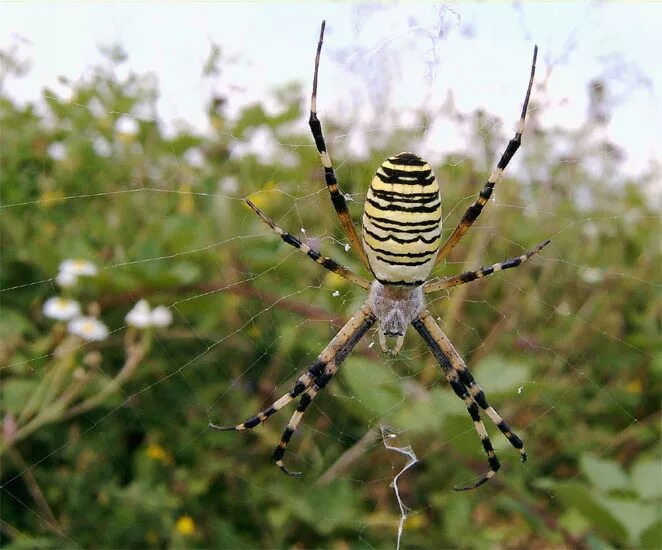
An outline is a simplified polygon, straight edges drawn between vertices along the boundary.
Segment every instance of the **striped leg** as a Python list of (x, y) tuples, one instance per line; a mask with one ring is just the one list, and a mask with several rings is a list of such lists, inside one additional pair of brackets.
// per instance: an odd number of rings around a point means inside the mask
[(339, 190), (336, 177), (323, 135), (320, 121), (317, 116), (317, 87), (319, 66), (325, 26), (325, 20), (322, 24), (316, 53), (310, 116), (309, 123), (324, 171), (326, 184), (331, 196), (332, 202), (341, 223), (344, 232), (366, 269), (370, 270), (368, 259), (359, 239), (354, 225), (350, 216), (345, 198)]
[(321, 255), (320, 253), (303, 243), (297, 238), (281, 229), (274, 221), (269, 218), (252, 202), (248, 199), (244, 199), (248, 205), (273, 231), (279, 235), (284, 242), (300, 250), (323, 267), (328, 270), (349, 281), (367, 290), (370, 288), (370, 283), (363, 278), (355, 274), (348, 269), (340, 265), (332, 259)]
[(307, 372), (298, 378), (292, 390), (278, 399), (272, 404), (244, 422), (233, 426), (221, 426), (210, 423), (210, 427), (225, 431), (240, 431), (254, 428), (301, 394), (301, 401), (282, 437), (280, 444), (274, 453), (274, 458), (279, 466), (285, 473), (289, 473), (282, 463), (282, 458), (286, 447), (308, 404), (319, 390), (324, 387), (345, 358), (376, 321), (367, 302), (358, 311), (343, 327), (320, 354)]
[(422, 324), (433, 337), (435, 344), (448, 359), (453, 369), (457, 374), (461, 383), (465, 386), (476, 403), (484, 410), (487, 415), (511, 444), (514, 447), (519, 451), (522, 462), (526, 461), (527, 457), (522, 441), (517, 435), (513, 433), (508, 425), (487, 401), (484, 393), (478, 385), (461, 357), (447, 337), (434, 321), (428, 311), (424, 311), (419, 317), (418, 321)]
[(280, 442), (273, 454), (273, 458), (277, 466), (286, 474), (290, 476), (299, 476), (302, 472), (291, 472), (285, 466), (282, 459), (286, 450), (288, 444), (292, 436), (296, 430), (307, 408), (320, 390), (324, 388), (338, 369), (335, 361), (331, 361), (326, 367), (323, 373), (317, 377), (315, 381), (303, 394), (298, 405), (282, 435)]
[(290, 472), (284, 465), (282, 460), (288, 444), (292, 436), (296, 430), (307, 408), (320, 390), (326, 386), (347, 356), (371, 326), (375, 323), (376, 319), (373, 315), (367, 301), (353, 318), (340, 331), (319, 357), (317, 361), (323, 361), (324, 366), (322, 371), (315, 377), (314, 381), (303, 394), (297, 407), (283, 433), (280, 441), (273, 454), (273, 458), (279, 468), (286, 474), (292, 476), (300, 475), (300, 472)]
[(299, 377), (291, 391), (282, 396), (268, 407), (242, 423), (230, 426), (221, 426), (213, 423), (209, 423), (209, 427), (222, 431), (240, 431), (253, 428), (265, 421), (272, 415), (288, 404), (306, 390), (311, 384), (314, 378), (324, 366), (316, 362), (310, 367), (309, 371)]
[(436, 338), (436, 331), (430, 331), (426, 325), (425, 316), (430, 314), (426, 311), (416, 320), (412, 324), (430, 348), (441, 367), (451, 387), (457, 396), (464, 401), (468, 411), (473, 421), (475, 429), (480, 439), (488, 458), (489, 470), (474, 481), (467, 485), (455, 486), (454, 489), (458, 491), (474, 489), (486, 482), (496, 474), (500, 467), (500, 463), (495, 453), (488, 434), (483, 423), (476, 403), (461, 380), (457, 372), (453, 367), (449, 359), (438, 344)]
[(454, 231), (441, 248), (436, 260), (436, 265), (446, 258), (451, 251), (479, 216), (483, 208), (489, 199), (496, 184), (502, 179), (503, 173), (512, 158), (520, 146), (529, 101), (534, 78), (538, 47), (535, 47), (528, 86), (517, 130), (513, 139), (510, 140), (498, 163), (480, 192), (479, 197), (474, 204), (469, 207)]
[(456, 276), (444, 278), (438, 281), (427, 283), (424, 287), (424, 293), (429, 293), (468, 283), (480, 278), (490, 275), (494, 273), (519, 266), (524, 262), (536, 254), (552, 241), (547, 240), (521, 256), (513, 258), (504, 262), (493, 264), (491, 266), (483, 267), (474, 271), (468, 271)]

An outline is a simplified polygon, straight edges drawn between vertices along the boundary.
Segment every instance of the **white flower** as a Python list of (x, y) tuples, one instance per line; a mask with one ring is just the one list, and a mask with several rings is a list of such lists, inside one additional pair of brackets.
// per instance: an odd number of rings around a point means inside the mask
[(200, 167), (204, 165), (205, 158), (201, 150), (197, 148), (193, 147), (188, 149), (183, 156), (184, 160), (192, 166), (196, 167)]
[(150, 307), (147, 301), (141, 298), (135, 305), (131, 311), (126, 315), (125, 319), (127, 323), (137, 328), (143, 329), (151, 326), (151, 314)]
[(63, 160), (67, 155), (67, 149), (62, 143), (58, 142), (54, 142), (49, 145), (47, 150), (48, 154), (55, 160)]
[(568, 303), (564, 301), (554, 308), (559, 315), (567, 316), (571, 314), (572, 312)]
[(69, 288), (73, 287), (76, 283), (78, 278), (77, 275), (69, 271), (60, 271), (55, 279), (57, 284), (62, 288)]
[(234, 193), (238, 191), (240, 187), (238, 180), (233, 176), (228, 176), (219, 181), (219, 189), (226, 193)]
[(586, 267), (581, 270), (580, 275), (582, 279), (586, 282), (591, 284), (596, 283), (602, 282), (605, 278), (604, 272), (600, 269)]
[(70, 333), (77, 335), (87, 340), (103, 340), (107, 338), (109, 331), (105, 324), (93, 317), (76, 317), (68, 323), (68, 329)]
[(165, 327), (172, 323), (172, 314), (170, 310), (163, 306), (158, 306), (152, 310), (146, 300), (141, 299), (125, 317), (127, 323), (137, 328), (142, 329), (148, 328), (153, 326), (158, 327)]
[(72, 319), (80, 314), (80, 305), (74, 300), (58, 297), (52, 297), (45, 301), (43, 308), (43, 312), (47, 317), (58, 320), (66, 321)]
[(169, 308), (162, 306), (157, 306), (152, 312), (152, 322), (154, 326), (161, 327), (165, 327), (171, 324), (172, 320), (172, 314)]
[(59, 268), (60, 274), (68, 273), (77, 276), (92, 276), (96, 275), (98, 271), (96, 265), (90, 261), (78, 259), (68, 259), (61, 263)]
[(92, 276), (96, 275), (98, 271), (96, 265), (90, 261), (78, 259), (67, 259), (60, 264), (59, 268), (59, 272), (56, 278), (56, 283), (63, 288), (71, 288), (76, 284), (79, 276)]
[(113, 152), (112, 147), (108, 141), (108, 140), (102, 137), (97, 137), (92, 140), (92, 146), (96, 154), (103, 157), (110, 157)]
[(118, 133), (131, 134), (137, 134), (139, 130), (139, 126), (137, 121), (135, 119), (125, 115), (118, 117), (115, 123), (115, 129)]

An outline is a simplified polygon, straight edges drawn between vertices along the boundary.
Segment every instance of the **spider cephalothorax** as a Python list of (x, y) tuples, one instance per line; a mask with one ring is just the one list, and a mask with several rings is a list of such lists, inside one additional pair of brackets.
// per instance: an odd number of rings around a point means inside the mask
[[(407, 327), (420, 315), (424, 308), (424, 294), (421, 286), (409, 287), (404, 287), (392, 285), (385, 285), (376, 280), (371, 284), (368, 300), (371, 310), (378, 322), (380, 344), (383, 350), (392, 355), (397, 355), (402, 345)], [(388, 348), (386, 341), (387, 336), (396, 338), (396, 344), (394, 348)]]
[[(298, 378), (292, 389), (269, 406), (241, 424), (229, 426), (210, 425), (216, 429), (237, 431), (254, 428), (300, 395), (299, 405), (291, 418), (273, 455), (274, 460), (283, 472), (292, 475), (282, 463), (285, 450), (305, 411), (320, 390), (327, 385), (346, 357), (373, 325), (377, 322), (380, 343), (383, 350), (394, 355), (401, 349), (407, 327), (411, 325), (428, 345), (455, 394), (464, 401), (488, 459), (489, 470), (471, 483), (455, 489), (462, 490), (475, 488), (493, 477), (500, 466), (480, 414), (481, 409), (514, 447), (519, 450), (522, 461), (526, 460), (523, 443), (489, 403), (460, 356), (426, 308), (425, 294), (461, 285), (505, 269), (517, 267), (547, 245), (549, 240), (515, 258), (455, 276), (428, 281), (431, 271), (447, 256), (480, 214), (520, 144), (535, 71), (537, 47), (534, 52), (529, 82), (517, 130), (474, 203), (469, 207), (452, 233), (441, 247), (441, 199), (437, 182), (431, 167), (414, 153), (402, 153), (389, 158), (380, 165), (367, 192), (363, 218), (363, 235), (359, 239), (344, 196), (340, 191), (326, 146), (316, 108), (318, 70), (325, 26), (323, 21), (317, 49), (309, 123), (324, 171), (326, 185), (346, 236), (366, 269), (374, 275), (372, 283), (310, 247), (279, 227), (248, 199), (247, 204), (287, 243), (297, 248), (325, 268), (368, 291), (368, 299), (335, 336), (305, 373)], [(396, 344), (392, 349), (387, 346), (386, 337), (396, 337)]]

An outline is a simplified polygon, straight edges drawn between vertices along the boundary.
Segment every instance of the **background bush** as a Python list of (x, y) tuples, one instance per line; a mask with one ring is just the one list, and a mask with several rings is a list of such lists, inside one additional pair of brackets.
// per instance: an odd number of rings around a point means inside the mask
[[(453, 493), (450, 488), (485, 469), (483, 453), (462, 403), (453, 395), (424, 344), (411, 331), (399, 359), (383, 357), (371, 332), (309, 411), (285, 459), (305, 477), (289, 480), (269, 461), (291, 408), (248, 435), (211, 431), (207, 424), (239, 422), (284, 392), (364, 299), (364, 293), (329, 274), (281, 243), (241, 201), (248, 195), (280, 224), (357, 271), (361, 266), (343, 249), (344, 241), (328, 198), (312, 139), (296, 124), (309, 108), (297, 86), (275, 92), (277, 113), (252, 104), (230, 119), (219, 96), (208, 107), (211, 136), (184, 131), (166, 137), (157, 117), (155, 83), (142, 75), (116, 76), (121, 54), (113, 51), (107, 63), (71, 85), (67, 99), (45, 89), (42, 105), (20, 105), (6, 95), (0, 96), (0, 145), (2, 336), (2, 542), (8, 547), (393, 547), (400, 514), (390, 483), (407, 459), (385, 447), (378, 427), (388, 425), (399, 434), (390, 443), (412, 447), (421, 462), (399, 479), (400, 494), (411, 512), (404, 529), (405, 547), (661, 547), (659, 401), (661, 372), (659, 211), (653, 185), (656, 172), (632, 181), (619, 173), (619, 151), (603, 137), (603, 122), (591, 109), (576, 131), (540, 128), (541, 105), (532, 104), (516, 178), (510, 172), (479, 222), (445, 264), (445, 275), (512, 257), (550, 237), (553, 243), (524, 267), (435, 296), (430, 306), (499, 411), (525, 439), (530, 460), (523, 467), (505, 441), (490, 429), (504, 467), (495, 480), (475, 492)], [(447, 105), (444, 113), (417, 113), (418, 124), (375, 129), (368, 137), (369, 159), (356, 159), (342, 139), (349, 129), (323, 120), (344, 191), (360, 203), (375, 168), (388, 154), (416, 148), (433, 116), (456, 117), (474, 135), (475, 150), (432, 160), (442, 189), (448, 231), (475, 197), (510, 131), (486, 113), (460, 114)], [(100, 273), (82, 281), (70, 293), (112, 329), (104, 342), (70, 342), (63, 325), (44, 318), (43, 301), (59, 292), (52, 278), (66, 258), (94, 260)], [(127, 326), (123, 317), (140, 298), (170, 307), (175, 321), (169, 328), (142, 334)], [(231, 154), (234, 145), (264, 130), (280, 145), (281, 156), (273, 162), (255, 153)], [(138, 367), (116, 388), (112, 382), (133, 357)], [(360, 204), (351, 204), (353, 217), (360, 219)], [(35, 418), (32, 431), (19, 431)]]

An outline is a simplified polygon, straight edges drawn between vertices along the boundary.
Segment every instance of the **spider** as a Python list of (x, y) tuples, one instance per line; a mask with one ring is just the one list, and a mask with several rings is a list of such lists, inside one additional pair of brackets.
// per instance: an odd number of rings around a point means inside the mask
[[(360, 239), (350, 216), (344, 195), (340, 192), (317, 113), (317, 91), (318, 73), (325, 28), (324, 20), (321, 27), (315, 60), (309, 123), (324, 171), (325, 180), (332, 202), (345, 234), (364, 266), (375, 277), (371, 282), (324, 256), (281, 228), (247, 198), (247, 204), (283, 241), (299, 250), (326, 269), (368, 291), (368, 298), (319, 355), (307, 371), (298, 378), (290, 391), (241, 424), (230, 426), (209, 425), (215, 429), (240, 431), (254, 428), (300, 396), (299, 404), (286, 427), (272, 458), (285, 474), (296, 476), (301, 472), (290, 472), (283, 463), (284, 453), (307, 408), (316, 396), (329, 382), (347, 356), (372, 326), (377, 322), (380, 345), (385, 354), (397, 355), (402, 345), (407, 327), (411, 324), (429, 347), (455, 394), (464, 401), (487, 457), (489, 469), (469, 484), (454, 487), (455, 490), (467, 490), (480, 486), (495, 475), (500, 465), (481, 417), (479, 407), (520, 454), (522, 463), (527, 458), (522, 441), (489, 403), (461, 357), (426, 308), (424, 295), (470, 282), (497, 272), (519, 266), (549, 244), (548, 240), (518, 257), (455, 276), (428, 281), (430, 273), (451, 251), (479, 216), (508, 164), (520, 146), (535, 70), (537, 49), (535, 45), (528, 85), (517, 129), (476, 200), (466, 211), (450, 237), (441, 245), (442, 214), (439, 186), (428, 163), (413, 153), (406, 152), (387, 158), (377, 170), (368, 190), (362, 219), (363, 231)], [(387, 346), (387, 337), (395, 337), (395, 347)]]

